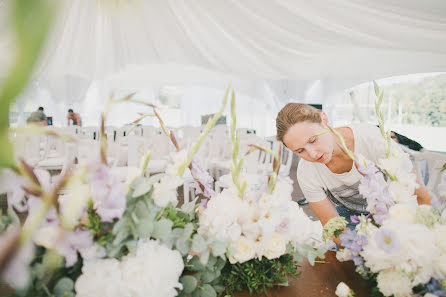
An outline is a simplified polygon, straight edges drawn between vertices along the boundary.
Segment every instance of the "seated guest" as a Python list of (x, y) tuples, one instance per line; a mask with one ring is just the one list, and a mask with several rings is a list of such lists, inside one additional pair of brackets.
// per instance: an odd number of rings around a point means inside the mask
[(69, 109), (68, 112), (67, 118), (68, 126), (72, 125), (71, 124), (70, 120), (71, 120), (73, 125), (81, 126), (82, 123), (80, 115), (78, 113), (74, 113), (73, 109)]
[(45, 114), (44, 113), (44, 109), (43, 107), (39, 107), (38, 110), (32, 113), (31, 114), (26, 121), (29, 125), (31, 123), (40, 125), (44, 126), (47, 126), (47, 118)]

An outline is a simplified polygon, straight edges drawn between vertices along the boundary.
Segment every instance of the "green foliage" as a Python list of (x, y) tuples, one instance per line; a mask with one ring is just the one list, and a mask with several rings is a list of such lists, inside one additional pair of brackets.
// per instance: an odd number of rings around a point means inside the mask
[(2, 145), (0, 152), (0, 167), (14, 167), (14, 162), (12, 148), (9, 141), (8, 132), (9, 107), (15, 98), (23, 89), (26, 85), (31, 75), (53, 18), (55, 5), (54, 2), (46, 0), (35, 0), (31, 1), (25, 0), (17, 0), (12, 2), (13, 27), (15, 31), (16, 43), (17, 47), (16, 56), (11, 69), (0, 89), (0, 141)]
[(274, 286), (287, 285), (288, 283), (288, 276), (297, 277), (298, 274), (297, 269), (298, 266), (292, 255), (286, 254), (279, 258), (270, 260), (265, 258), (261, 260), (253, 259), (244, 263), (239, 263), (233, 264), (227, 263), (222, 272), (222, 281), (227, 293), (232, 295), (237, 291), (248, 290), (250, 294), (266, 292), (266, 288), (270, 288)]
[(5, 231), (8, 226), (13, 225), (19, 227), (20, 227), (20, 220), (15, 212), (11, 206), (9, 206), (5, 215), (4, 213), (3, 215), (2, 210), (0, 210), (0, 233), (4, 231)]
[(95, 242), (102, 246), (104, 246), (112, 240), (113, 236), (111, 232), (111, 228), (112, 224), (108, 223), (102, 222), (100, 216), (94, 211), (92, 199), (88, 203), (88, 208), (87, 212), (88, 220), (88, 225), (84, 226), (93, 234)]
[(72, 267), (66, 268), (63, 257), (51, 250), (48, 250), (42, 247), (37, 248), (36, 256), (31, 264), (31, 285), (25, 290), (17, 291), (10, 297), (74, 297), (74, 281), (81, 275), (82, 261), (81, 257)]

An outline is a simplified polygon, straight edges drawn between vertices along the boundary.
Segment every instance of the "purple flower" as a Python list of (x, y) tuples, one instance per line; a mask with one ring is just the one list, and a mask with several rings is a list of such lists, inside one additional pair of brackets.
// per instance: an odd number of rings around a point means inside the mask
[(353, 215), (349, 217), (351, 218), (350, 219), (353, 224), (359, 224), (360, 222), (360, 220), (358, 216), (357, 215)]
[(344, 233), (339, 236), (340, 241), (343, 246), (349, 249), (351, 249), (351, 246), (357, 235), (357, 232), (348, 228), (344, 231)]
[(364, 235), (357, 235), (353, 240), (350, 247), (351, 250), (358, 253), (362, 251), (364, 246), (368, 244), (367, 237)]
[(93, 245), (93, 238), (92, 234), (88, 231), (78, 229), (74, 231), (65, 231), (63, 235), (57, 241), (55, 245), (56, 251), (61, 255), (65, 257), (66, 263), (66, 267), (69, 267), (75, 264), (78, 258), (77, 253), (79, 250), (89, 248)]
[(395, 232), (389, 229), (385, 228), (380, 228), (377, 232), (375, 236), (376, 244), (377, 242), (378, 247), (389, 253), (396, 251), (401, 248), (401, 244)]
[(126, 207), (125, 185), (112, 175), (109, 168), (102, 164), (95, 164), (89, 168), (90, 170), (88, 178), (91, 188), (91, 192), (95, 210), (104, 222), (111, 222), (115, 218), (121, 219)]
[[(193, 177), (199, 181), (204, 187), (204, 196), (208, 197), (209, 198), (213, 197), (215, 194), (214, 190), (212, 188), (214, 180), (207, 171), (202, 168), (199, 164), (199, 163), (198, 159), (194, 158), (191, 163), (192, 167), (191, 173)], [(200, 186), (196, 183), (195, 187), (198, 193), (202, 193)]]
[(366, 163), (365, 166), (359, 162), (355, 160), (355, 164), (359, 172), (364, 175), (373, 175), (380, 171), (379, 170), (373, 162), (369, 160), (365, 159), (364, 159)]

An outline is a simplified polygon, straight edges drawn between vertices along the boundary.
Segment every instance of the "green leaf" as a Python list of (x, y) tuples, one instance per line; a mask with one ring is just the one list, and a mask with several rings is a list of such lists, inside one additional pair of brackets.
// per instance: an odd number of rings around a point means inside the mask
[(138, 184), (135, 188), (134, 192), (132, 193), (132, 197), (134, 198), (139, 197), (147, 193), (151, 190), (152, 186), (152, 182), (151, 184), (148, 180), (149, 179), (145, 179), (144, 181)]
[(136, 226), (137, 233), (139, 238), (149, 238), (151, 235), (154, 229), (154, 224), (151, 220), (146, 218), (139, 221), (139, 222)]
[(137, 218), (141, 219), (148, 218), (150, 214), (149, 208), (148, 207), (146, 203), (142, 200), (141, 200), (136, 204), (135, 209), (135, 213), (137, 217)]
[(203, 284), (201, 292), (200, 297), (216, 297), (217, 295), (216, 291), (214, 289), (211, 285), (207, 284)]
[(135, 253), (137, 249), (137, 240), (134, 240), (126, 242), (125, 246), (126, 246), (130, 253)]
[(192, 270), (195, 271), (202, 271), (206, 269), (206, 266), (201, 263), (199, 258), (196, 256), (194, 256), (190, 262), (191, 267), (192, 265)]
[(182, 236), (184, 238), (189, 239), (192, 234), (194, 230), (194, 226), (193, 223), (187, 223), (184, 227), (184, 232)]
[(224, 254), (226, 251), (226, 244), (220, 241), (214, 241), (211, 246), (212, 251), (212, 255), (216, 257), (224, 255)]
[(184, 256), (188, 254), (190, 249), (190, 242), (188, 239), (180, 238), (176, 240), (176, 247), (180, 253)]
[(67, 277), (63, 277), (65, 278), (61, 278), (56, 284), (53, 291), (56, 297), (62, 297), (69, 293), (73, 291), (74, 287), (74, 283), (73, 280)]
[(190, 293), (194, 291), (197, 286), (197, 282), (198, 283), (196, 278), (190, 275), (187, 275), (180, 278), (180, 281), (183, 285), (183, 289), (185, 293)]
[(201, 254), (200, 258), (201, 264), (202, 262), (205, 266), (207, 264), (209, 259), (210, 253), (208, 249), (207, 249)]
[(156, 222), (155, 223), (154, 230), (152, 236), (153, 237), (156, 239), (160, 239), (164, 237), (168, 237), (171, 232), (171, 230), (173, 225), (172, 221), (168, 220), (169, 219), (162, 218), (162, 219)]
[(217, 276), (216, 273), (208, 270), (202, 273), (202, 277), (201, 278), (204, 283), (209, 283), (213, 281)]
[(181, 210), (186, 213), (190, 215), (193, 215), (194, 213), (196, 201), (196, 199), (194, 199), (194, 200), (184, 204), (181, 206)]
[(192, 245), (192, 250), (198, 253), (200, 253), (204, 251), (207, 247), (206, 242), (202, 236), (198, 234), (195, 234), (193, 238)]

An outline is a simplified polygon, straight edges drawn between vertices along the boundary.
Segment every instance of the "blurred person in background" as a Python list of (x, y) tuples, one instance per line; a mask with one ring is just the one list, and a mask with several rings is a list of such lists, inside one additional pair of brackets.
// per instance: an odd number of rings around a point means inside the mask
[(47, 118), (44, 112), (44, 108), (43, 107), (39, 107), (37, 111), (32, 112), (30, 116), (26, 120), (28, 124), (32, 123), (44, 126), (47, 126)]

